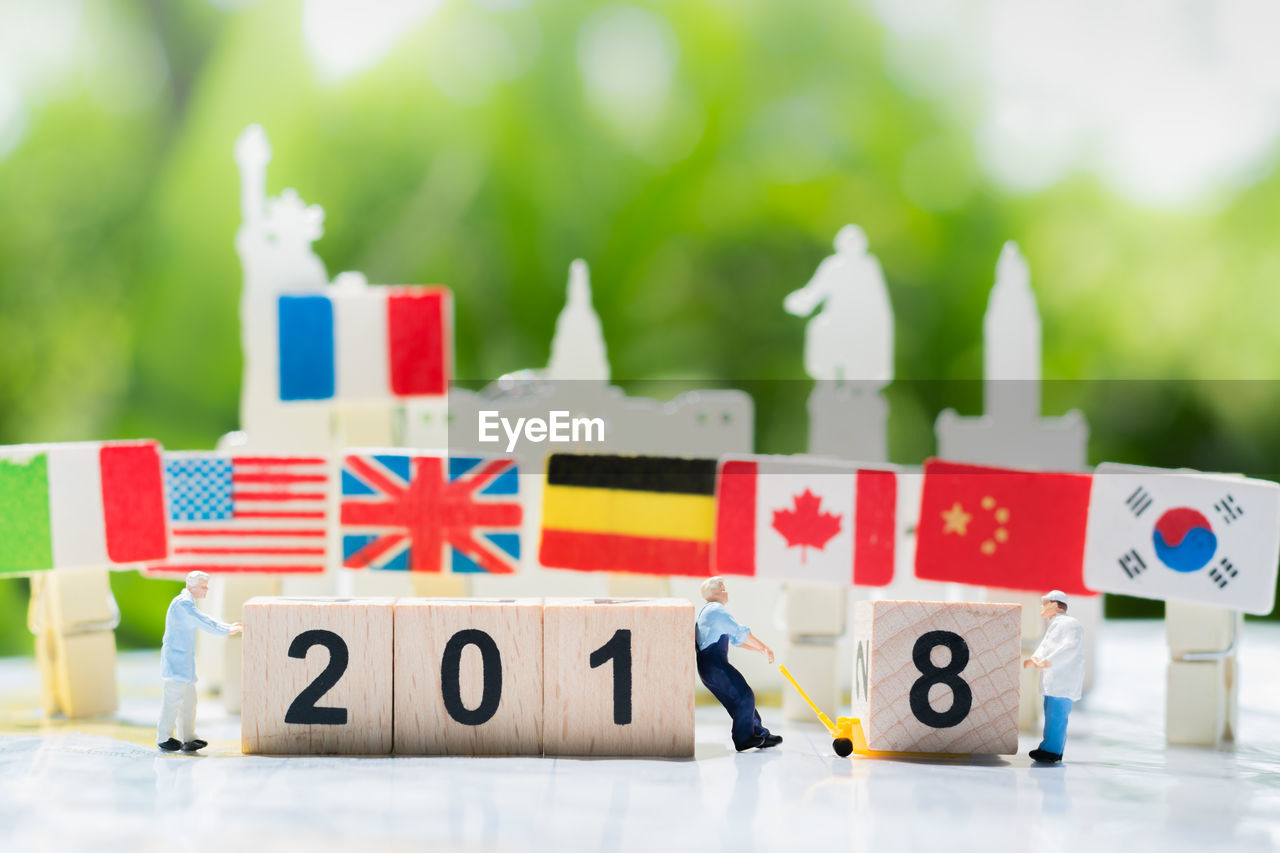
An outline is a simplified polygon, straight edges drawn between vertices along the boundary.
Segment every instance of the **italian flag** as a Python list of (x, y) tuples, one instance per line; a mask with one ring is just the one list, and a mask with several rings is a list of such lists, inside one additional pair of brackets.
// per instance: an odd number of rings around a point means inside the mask
[(0, 574), (15, 574), (59, 568), (104, 567), (166, 558), (167, 552), (166, 519), (159, 445), (151, 441), (23, 445), (0, 448)]

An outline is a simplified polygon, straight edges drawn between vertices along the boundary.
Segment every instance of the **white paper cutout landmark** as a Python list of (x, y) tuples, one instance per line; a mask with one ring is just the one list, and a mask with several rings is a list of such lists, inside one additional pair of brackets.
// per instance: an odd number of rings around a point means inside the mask
[[(1050, 471), (1087, 471), (1088, 426), (1081, 412), (1072, 410), (1059, 417), (1041, 416), (1041, 373), (1042, 355), (1041, 322), (1030, 280), (1029, 266), (1013, 240), (1003, 245), (984, 317), (984, 415), (963, 417), (950, 408), (940, 413), (935, 423), (938, 457), (952, 461)], [(1041, 593), (989, 589), (986, 599), (1023, 605), (1023, 647), (1027, 656), (1036, 648), (1044, 629), (1038, 616)], [(1073, 597), (1070, 614), (1085, 623), (1086, 691), (1091, 686), (1096, 656), (1096, 638), (1102, 615), (1102, 597)], [(1023, 668), (1019, 727), (1026, 732), (1038, 731), (1040, 713), (1037, 670)]]
[(324, 212), (316, 205), (307, 206), (291, 188), (274, 197), (266, 196), (266, 168), (272, 156), (264, 129), (252, 124), (237, 140), (234, 153), (240, 170), (242, 222), (235, 241), (244, 271), (241, 312), (244, 371), (241, 402), (242, 435), (228, 441), (229, 445), (265, 451), (316, 451), (333, 449), (340, 443), (394, 443), (399, 404), (408, 399), (443, 400), (452, 371), (452, 304), (450, 291), (437, 287), (370, 287), (361, 273), (340, 273), (330, 285), (324, 264), (311, 247), (323, 233)]
[(886, 432), (888, 408), (880, 390), (893, 379), (894, 340), (892, 311), (882, 270), (876, 257), (868, 252), (867, 238), (860, 227), (850, 224), (839, 230), (834, 242), (836, 253), (823, 260), (806, 286), (787, 295), (783, 306), (789, 314), (805, 317), (820, 309), (806, 324), (804, 361), (807, 374), (816, 381), (809, 400), (809, 454), (872, 462), (888, 459)]
[(1088, 426), (1081, 412), (1072, 410), (1059, 417), (1041, 417), (1041, 324), (1034, 294), (1031, 288), (1028, 264), (1012, 240), (1003, 246), (984, 318), (984, 415), (973, 417), (960, 416), (951, 408), (940, 413), (935, 424), (940, 459), (1041, 470), (1086, 471)]
[(545, 371), (546, 378), (555, 381), (571, 380), (607, 382), (611, 375), (601, 323), (592, 304), (588, 265), (579, 258), (571, 263), (565, 305), (557, 319), (551, 346), (550, 360)]
[[(880, 392), (893, 378), (893, 317), (883, 273), (876, 257), (869, 253), (866, 235), (858, 225), (848, 224), (837, 233), (834, 242), (835, 253), (822, 261), (807, 285), (786, 295), (782, 307), (792, 315), (811, 318), (806, 323), (804, 361), (806, 372), (815, 382), (807, 403), (809, 419), (808, 451), (811, 455), (833, 457), (859, 462), (883, 462), (888, 459), (887, 434), (888, 404)], [(838, 641), (845, 632), (848, 596), (845, 592), (797, 582), (783, 585), (781, 612), (786, 638), (781, 651), (790, 668), (822, 707), (839, 705), (843, 679), (838, 671)], [(783, 689), (783, 711), (788, 720), (805, 720), (811, 711), (797, 693)]]

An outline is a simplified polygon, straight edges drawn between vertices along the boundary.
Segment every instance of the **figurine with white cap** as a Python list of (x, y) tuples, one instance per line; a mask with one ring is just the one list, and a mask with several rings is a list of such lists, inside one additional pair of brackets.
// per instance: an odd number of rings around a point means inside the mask
[(1030, 751), (1029, 755), (1034, 762), (1051, 764), (1061, 761), (1065, 745), (1069, 717), (1073, 703), (1081, 698), (1084, 676), (1084, 631), (1078, 620), (1067, 615), (1067, 595), (1054, 589), (1042, 597), (1041, 617), (1049, 621), (1044, 636), (1031, 658), (1023, 662), (1023, 667), (1033, 666), (1041, 670), (1041, 691), (1044, 696), (1044, 736), (1038, 748)]

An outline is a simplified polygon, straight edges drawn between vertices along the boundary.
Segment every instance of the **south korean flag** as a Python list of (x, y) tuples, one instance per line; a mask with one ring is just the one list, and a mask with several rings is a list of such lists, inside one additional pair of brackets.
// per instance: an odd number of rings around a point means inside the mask
[(1103, 464), (1094, 473), (1087, 526), (1084, 581), (1092, 589), (1147, 598), (1204, 604), (1261, 615), (1271, 612), (1280, 555), (1280, 485), (1269, 481), (1190, 471)]

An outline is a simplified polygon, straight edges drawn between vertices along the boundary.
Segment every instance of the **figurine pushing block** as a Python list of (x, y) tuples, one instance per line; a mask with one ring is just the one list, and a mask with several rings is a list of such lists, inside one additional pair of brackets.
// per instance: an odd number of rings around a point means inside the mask
[(689, 601), (682, 599), (561, 599), (546, 599), (543, 612), (544, 668), (545, 754), (554, 755), (692, 756), (694, 751), (694, 611)]
[(1019, 605), (906, 601), (856, 602), (854, 624), (854, 683), (852, 716), (861, 720), (868, 747), (874, 751), (985, 754), (1011, 754), (1017, 751), (1021, 614)]
[(319, 599), (255, 598), (244, 604), (242, 750), (246, 753), (312, 754), (388, 754), (392, 748), (393, 632), (393, 599)]
[(394, 684), (395, 728), (394, 749), (397, 754), (498, 755), (539, 755), (542, 750), (543, 706), (542, 599), (466, 599), (406, 598), (395, 603)]

